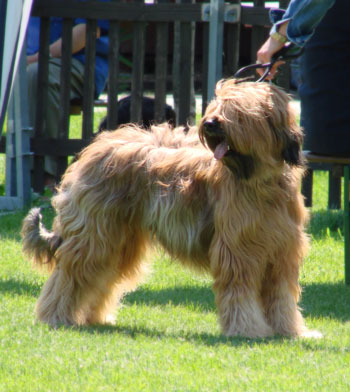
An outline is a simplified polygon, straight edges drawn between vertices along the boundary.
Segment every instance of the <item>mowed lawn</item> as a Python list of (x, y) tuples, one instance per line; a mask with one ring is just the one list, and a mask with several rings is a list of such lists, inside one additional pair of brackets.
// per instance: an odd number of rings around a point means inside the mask
[[(145, 281), (138, 289), (124, 298), (123, 306), (116, 311), (117, 321), (116, 326), (95, 326), (83, 328), (51, 328), (35, 321), (34, 307), (42, 287), (48, 276), (32, 270), (30, 263), (22, 257), (19, 231), (25, 212), (5, 214), (0, 212), (0, 391), (36, 391), (201, 391), (350, 391), (350, 288), (344, 285), (342, 211), (327, 211), (327, 173), (318, 172), (315, 177), (314, 201), (310, 224), (311, 248), (302, 268), (300, 280), (303, 288), (301, 307), (309, 328), (319, 330), (324, 336), (321, 340), (280, 338), (260, 339), (224, 338), (218, 326), (210, 276), (199, 276), (179, 266), (159, 249), (150, 254), (149, 259), (153, 268)], [(53, 212), (45, 199), (37, 199), (34, 204), (44, 206), (43, 212), (46, 225), (51, 226)], [(0, 154), (0, 190), (3, 189), (4, 156)]]

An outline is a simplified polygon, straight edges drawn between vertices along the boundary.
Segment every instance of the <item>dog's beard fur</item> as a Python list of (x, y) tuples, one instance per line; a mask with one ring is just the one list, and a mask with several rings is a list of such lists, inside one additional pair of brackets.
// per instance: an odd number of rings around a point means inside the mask
[[(78, 160), (68, 168), (53, 202), (57, 214), (51, 234), (38, 227), (39, 210), (34, 210), (24, 221), (22, 232), (25, 252), (35, 258), (36, 263), (48, 266), (53, 272), (44, 287), (36, 309), (39, 319), (52, 325), (63, 324), (80, 325), (105, 322), (124, 293), (135, 288), (143, 273), (144, 250), (155, 239), (176, 259), (185, 264), (211, 273), (219, 318), (223, 332), (229, 336), (263, 337), (278, 334), (298, 336), (307, 332), (297, 305), (300, 293), (298, 281), (299, 267), (307, 248), (307, 239), (303, 229), (307, 214), (298, 190), (302, 171), (300, 148), (302, 135), (288, 106), (288, 96), (279, 89), (268, 84), (246, 83), (236, 84), (235, 79), (218, 83), (216, 98), (208, 107), (198, 130), (192, 128), (186, 135), (180, 127), (172, 131), (168, 125), (153, 127), (150, 133), (131, 125), (125, 126), (114, 132), (103, 133), (82, 152)], [(46, 241), (47, 253), (42, 247)]]

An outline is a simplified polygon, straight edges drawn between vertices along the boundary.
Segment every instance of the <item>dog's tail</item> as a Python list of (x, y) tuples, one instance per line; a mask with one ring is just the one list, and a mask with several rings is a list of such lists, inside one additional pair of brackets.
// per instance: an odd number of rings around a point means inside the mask
[(42, 217), (40, 213), (40, 208), (32, 208), (23, 222), (21, 233), (23, 241), (23, 250), (24, 254), (33, 259), (34, 266), (40, 268), (46, 267), (50, 272), (56, 266), (57, 262), (55, 256), (55, 252), (63, 240), (54, 233), (47, 230), (42, 223)]

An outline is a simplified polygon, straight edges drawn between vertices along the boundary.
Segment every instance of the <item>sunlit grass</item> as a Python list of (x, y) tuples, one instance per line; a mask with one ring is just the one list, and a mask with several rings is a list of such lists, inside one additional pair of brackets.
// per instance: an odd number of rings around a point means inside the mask
[[(228, 391), (347, 391), (350, 387), (350, 288), (344, 285), (343, 238), (343, 212), (327, 210), (327, 173), (315, 172), (313, 204), (309, 229), (311, 248), (302, 268), (300, 279), (303, 290), (301, 305), (308, 327), (321, 331), (325, 337), (319, 340), (291, 339), (276, 337), (272, 339), (255, 339), (224, 338), (217, 323), (211, 276), (200, 276), (180, 267), (159, 249), (150, 256), (153, 268), (145, 282), (134, 292), (126, 296), (120, 309), (116, 310), (117, 326), (96, 326), (81, 328), (63, 328), (53, 329), (35, 321), (34, 307), (47, 276), (34, 271), (22, 255), (19, 231), (25, 212), (20, 211), (0, 216), (0, 392), (81, 391), (131, 391), (177, 391), (219, 392)], [(46, 226), (51, 226), (54, 211), (46, 207), (43, 211)], [(71, 131), (72, 137), (78, 137), (80, 126), (76, 117)], [(0, 183), (3, 184), (3, 156), (0, 156)], [(44, 203), (39, 199), (36, 204)]]

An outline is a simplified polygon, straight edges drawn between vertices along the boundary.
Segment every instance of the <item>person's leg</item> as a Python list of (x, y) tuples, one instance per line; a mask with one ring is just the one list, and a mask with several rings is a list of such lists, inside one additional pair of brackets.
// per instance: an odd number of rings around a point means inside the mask
[[(59, 127), (60, 93), (60, 83), (61, 59), (53, 59), (50, 61), (49, 72), (49, 87), (47, 111), (47, 137), (53, 138), (57, 138)], [(84, 65), (76, 59), (72, 58), (71, 77), (71, 90), (70, 99), (82, 97), (83, 91), (83, 87)], [(57, 159), (52, 156), (47, 156), (45, 159), (45, 171), (50, 174), (55, 176), (57, 172)]]
[[(48, 94), (46, 121), (46, 133), (45, 137), (52, 138), (57, 138), (59, 123), (60, 97), (60, 83), (61, 59), (50, 59), (49, 67)], [(37, 85), (38, 63), (29, 65), (27, 68), (28, 86), (28, 96), (31, 125), (35, 125), (35, 117), (37, 102), (36, 98), (37, 94)], [(82, 97), (83, 87), (84, 65), (73, 57), (72, 61), (71, 74), (71, 90), (70, 99)], [(55, 157), (47, 156), (45, 159), (45, 171), (55, 177), (57, 170), (57, 161)]]

